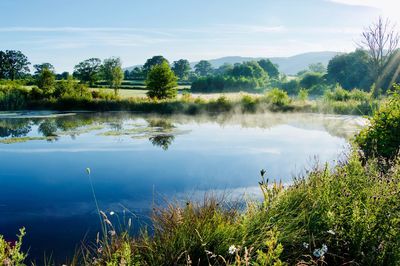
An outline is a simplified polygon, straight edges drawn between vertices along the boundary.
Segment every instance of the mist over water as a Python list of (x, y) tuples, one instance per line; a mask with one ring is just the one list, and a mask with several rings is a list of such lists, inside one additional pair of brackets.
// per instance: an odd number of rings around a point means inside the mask
[(309, 114), (272, 114), (200, 116), (161, 116), (126, 113), (64, 113), (37, 112), (33, 113), (0, 113), (0, 229), (7, 239), (14, 240), (18, 228), (25, 226), (27, 230), (26, 245), (31, 246), (30, 255), (41, 258), (45, 250), (47, 255), (52, 252), (60, 257), (72, 254), (76, 245), (85, 238), (91, 241), (99, 229), (97, 216), (88, 176), (84, 170), (89, 166), (97, 199), (101, 210), (117, 213), (111, 219), (133, 218), (136, 231), (140, 225), (148, 223), (148, 217), (153, 203), (162, 204), (167, 200), (199, 200), (207, 193), (225, 194), (233, 199), (245, 196), (257, 198), (259, 194), (257, 186), (260, 169), (266, 169), (269, 178), (289, 184), (294, 176), (315, 164), (315, 160), (332, 163), (348, 150), (348, 139), (365, 124), (365, 120), (359, 117)]

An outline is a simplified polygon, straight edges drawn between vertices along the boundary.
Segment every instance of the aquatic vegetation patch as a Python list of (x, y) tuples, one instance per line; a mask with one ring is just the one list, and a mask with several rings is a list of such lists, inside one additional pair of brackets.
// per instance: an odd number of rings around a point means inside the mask
[(50, 141), (55, 140), (56, 136), (53, 136), (49, 137), (14, 137), (10, 138), (0, 139), (0, 143), (4, 144), (8, 144), (21, 143), (30, 141), (41, 140), (45, 140)]

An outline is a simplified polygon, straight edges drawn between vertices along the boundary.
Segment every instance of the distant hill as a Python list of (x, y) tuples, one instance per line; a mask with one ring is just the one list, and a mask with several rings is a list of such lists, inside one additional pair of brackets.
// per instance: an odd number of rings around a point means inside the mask
[[(279, 70), (284, 73), (288, 75), (295, 75), (300, 71), (306, 69), (310, 64), (322, 62), (326, 66), (330, 60), (335, 56), (341, 53), (337, 52), (333, 52), (328, 51), (324, 52), (313, 52), (305, 53), (289, 57), (273, 57), (269, 58), (273, 63), (279, 65)], [(214, 68), (217, 68), (225, 63), (235, 64), (236, 63), (241, 63), (246, 61), (259, 60), (267, 57), (249, 57), (231, 56), (214, 59), (207, 60), (212, 64)], [(198, 62), (190, 62), (192, 68)], [(134, 68), (135, 66), (124, 68), (130, 70)]]

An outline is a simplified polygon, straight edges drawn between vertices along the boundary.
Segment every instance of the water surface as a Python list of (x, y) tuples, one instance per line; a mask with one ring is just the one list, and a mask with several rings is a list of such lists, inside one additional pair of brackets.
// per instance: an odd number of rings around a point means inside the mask
[(348, 149), (347, 141), (365, 121), (361, 118), (348, 116), (329, 116), (310, 114), (265, 114), (209, 116), (158, 116), (123, 113), (27, 113), (0, 113), (0, 233), (13, 241), (18, 228), (25, 226), (28, 233), (25, 244), (31, 248), (30, 253), (36, 257), (53, 252), (59, 256), (66, 256), (72, 253), (76, 244), (85, 237), (92, 240), (98, 229), (98, 221), (89, 178), (85, 169), (91, 168), (91, 177), (100, 209), (116, 213), (111, 219), (134, 218), (136, 228), (141, 224), (146, 223), (152, 204), (174, 199), (180, 200), (199, 199), (208, 191), (227, 194), (232, 198), (244, 195), (258, 197), (259, 169), (266, 169), (270, 179), (276, 179), (290, 184), (293, 175), (297, 175), (313, 165), (316, 159), (321, 162), (332, 162)]

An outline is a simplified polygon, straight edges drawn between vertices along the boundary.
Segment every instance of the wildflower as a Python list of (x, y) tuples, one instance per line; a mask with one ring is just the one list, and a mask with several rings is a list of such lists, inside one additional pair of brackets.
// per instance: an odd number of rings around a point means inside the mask
[(326, 232), (332, 235), (335, 235), (336, 233), (332, 230), (329, 230)]
[(305, 242), (303, 242), (303, 246), (306, 250), (307, 249), (309, 248), (309, 244)]
[(233, 254), (236, 253), (237, 249), (235, 246), (236, 245), (231, 245), (228, 250), (229, 254)]
[(328, 250), (328, 248), (326, 244), (323, 244), (321, 248), (319, 249), (315, 249), (313, 253), (314, 256), (318, 258), (323, 257)]
[(112, 210), (109, 214), (112, 216), (115, 214), (114, 210), (113, 212)]
[(90, 168), (86, 168), (86, 171), (89, 176), (91, 172), (91, 169)]

